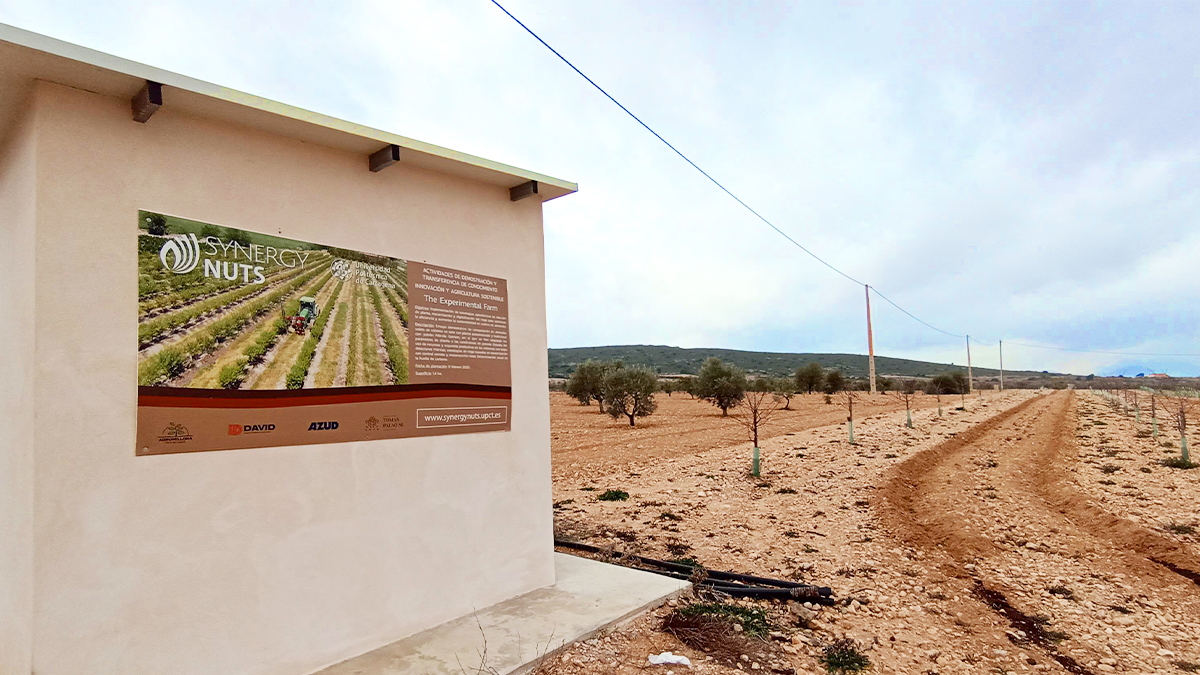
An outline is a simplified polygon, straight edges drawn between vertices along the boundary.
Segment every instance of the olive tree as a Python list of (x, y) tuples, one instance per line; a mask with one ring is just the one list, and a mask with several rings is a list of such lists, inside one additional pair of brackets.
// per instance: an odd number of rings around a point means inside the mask
[(783, 407), (785, 409), (790, 410), (790, 401), (799, 391), (794, 381), (791, 378), (783, 377), (772, 379), (772, 392), (783, 399), (785, 403)]
[(736, 366), (723, 363), (718, 357), (709, 357), (702, 365), (696, 380), (697, 396), (708, 401), (722, 410), (722, 416), (727, 418), (729, 409), (741, 402), (745, 395), (748, 382), (744, 371)]
[(886, 394), (892, 392), (896, 389), (895, 381), (891, 378), (887, 377), (876, 377), (876, 387), (878, 392)]
[(829, 372), (824, 374), (824, 391), (828, 394), (835, 394), (846, 389), (846, 381), (844, 376), (840, 370), (832, 369)]
[(772, 390), (774, 386), (773, 379), (767, 376), (748, 378), (748, 382), (747, 391), (762, 392), (767, 392)]
[(677, 383), (669, 379), (659, 379), (659, 391), (666, 393), (671, 398), (672, 393), (677, 390)]
[(824, 382), (825, 373), (819, 364), (811, 361), (808, 365), (798, 368), (794, 375), (794, 379), (798, 390), (810, 394), (821, 389)]
[(635, 425), (635, 418), (649, 416), (658, 408), (654, 396), (659, 387), (659, 383), (656, 373), (648, 368), (637, 366), (626, 368), (615, 368), (606, 373), (603, 379), (602, 391), (607, 413), (616, 420), (627, 416), (631, 427)]
[(677, 390), (687, 393), (693, 399), (697, 397), (698, 388), (696, 376), (687, 375), (680, 378), (676, 385)]
[[(965, 410), (965, 395), (969, 387), (968, 379), (964, 373), (960, 372), (952, 372), (936, 375), (930, 380), (929, 387), (929, 392), (939, 394), (959, 394), (961, 400), (960, 405), (960, 409)], [(939, 397), (939, 410), (940, 408), (940, 395)]]
[[(951, 372), (937, 375), (930, 379), (930, 389), (939, 389), (941, 394), (965, 394), (968, 387), (967, 379), (965, 374), (961, 372)], [(928, 393), (935, 393), (933, 390)]]
[(604, 394), (603, 389), (605, 376), (611, 371), (623, 368), (622, 361), (604, 362), (589, 359), (583, 363), (578, 365), (567, 381), (566, 388), (566, 393), (577, 400), (582, 405), (590, 405), (593, 400), (597, 401), (600, 406), (600, 412), (604, 413)]

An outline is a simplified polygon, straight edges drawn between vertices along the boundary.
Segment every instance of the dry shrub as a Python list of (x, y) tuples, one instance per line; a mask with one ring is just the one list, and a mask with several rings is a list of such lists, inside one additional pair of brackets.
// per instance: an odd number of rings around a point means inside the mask
[(673, 612), (664, 619), (662, 630), (673, 636), (685, 645), (709, 655), (719, 662), (728, 664), (737, 663), (742, 654), (749, 654), (759, 643), (734, 630), (734, 621), (709, 615), (685, 615), (678, 612)]

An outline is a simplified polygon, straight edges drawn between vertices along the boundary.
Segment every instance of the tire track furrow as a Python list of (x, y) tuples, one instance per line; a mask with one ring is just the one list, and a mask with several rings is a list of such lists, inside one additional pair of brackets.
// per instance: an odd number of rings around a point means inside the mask
[[(1134, 662), (1163, 657), (1167, 650), (1147, 656), (1139, 640), (1114, 640), (1113, 621), (1104, 608), (1141, 597), (1151, 610), (1166, 604), (1185, 612), (1199, 601), (1191, 584), (1200, 585), (1200, 562), (1182, 545), (1104, 510), (1076, 487), (1070, 470), (1076, 463), (1073, 392), (1033, 398), (897, 465), (885, 486), (885, 522), (909, 543), (935, 554), (948, 574), (974, 584), (973, 597), (1009, 623), (1012, 642), (1037, 647), (1069, 673), (1085, 674), (1133, 668)], [(1042, 628), (1052, 615), (1058, 615), (1055, 632)], [(1086, 594), (1077, 598), (1071, 587)], [(1074, 636), (1057, 629), (1066, 626)]]

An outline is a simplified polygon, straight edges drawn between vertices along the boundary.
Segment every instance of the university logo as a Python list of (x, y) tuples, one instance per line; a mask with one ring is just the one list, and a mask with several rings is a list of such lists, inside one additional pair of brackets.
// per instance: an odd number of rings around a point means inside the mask
[(312, 422), (308, 428), (308, 431), (321, 431), (334, 430), (338, 429), (339, 425), (337, 421), (327, 421), (325, 422)]
[(164, 243), (160, 250), (159, 258), (164, 267), (176, 274), (187, 274), (194, 270), (200, 262), (200, 244), (195, 234), (186, 234), (173, 237)]
[(332, 275), (337, 278), (343, 280), (347, 279), (351, 272), (351, 265), (350, 261), (343, 259), (338, 259), (331, 264), (331, 271)]
[(228, 427), (228, 435), (240, 435), (244, 433), (250, 434), (259, 433), (269, 433), (275, 431), (275, 424), (269, 424), (247, 425), (231, 424)]
[(178, 443), (190, 441), (193, 439), (186, 427), (181, 424), (170, 422), (157, 439), (164, 443)]

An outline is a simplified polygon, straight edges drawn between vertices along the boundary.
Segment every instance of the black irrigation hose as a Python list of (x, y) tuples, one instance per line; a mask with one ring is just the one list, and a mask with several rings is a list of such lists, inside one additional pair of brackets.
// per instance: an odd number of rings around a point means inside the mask
[[(834, 604), (830, 587), (821, 587), (783, 580), (704, 569), (705, 577), (700, 584), (713, 590), (736, 597), (787, 599), (809, 601), (825, 605)], [(627, 559), (646, 566), (655, 567), (660, 569), (645, 570), (680, 580), (691, 580), (697, 569), (688, 565), (659, 560), (631, 554), (613, 553), (614, 557)], [(555, 546), (596, 554), (608, 553), (599, 547), (581, 543), (555, 540)]]
[[(811, 588), (811, 585), (784, 580), (766, 578), (729, 572), (706, 570), (707, 574), (710, 579), (722, 580), (784, 588)], [(615, 556), (634, 560), (640, 563), (690, 575), (695, 570), (694, 566), (621, 553)], [(607, 553), (606, 549), (586, 544), (555, 539), (555, 546), (574, 549), (592, 553)]]

